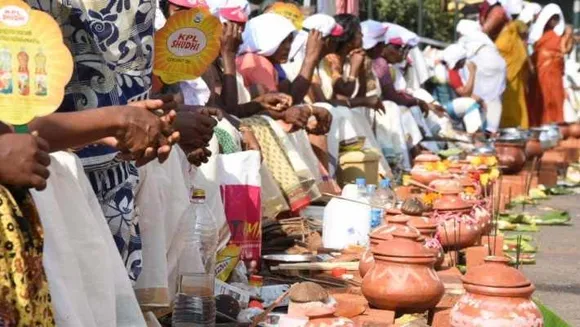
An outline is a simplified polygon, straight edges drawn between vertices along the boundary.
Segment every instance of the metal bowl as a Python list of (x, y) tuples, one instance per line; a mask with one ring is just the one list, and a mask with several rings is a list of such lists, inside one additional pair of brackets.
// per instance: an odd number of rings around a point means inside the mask
[(316, 256), (311, 254), (270, 254), (268, 255), (263, 255), (262, 258), (263, 261), (268, 262), (268, 265), (273, 266), (282, 263), (295, 263), (312, 262), (316, 262)]

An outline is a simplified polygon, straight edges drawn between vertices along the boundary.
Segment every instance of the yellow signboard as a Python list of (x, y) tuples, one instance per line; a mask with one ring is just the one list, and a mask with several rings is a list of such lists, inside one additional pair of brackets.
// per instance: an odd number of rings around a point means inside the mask
[(0, 121), (14, 125), (24, 125), (31, 121), (34, 117), (46, 115), (55, 111), (60, 105), (64, 96), (64, 87), (71, 78), (73, 66), (72, 57), (68, 49), (63, 43), (61, 31), (57, 22), (49, 15), (43, 12), (31, 9), (28, 5), (20, 0), (3, 0), (0, 4)]
[(222, 31), (222, 26), (218, 18), (214, 16), (205, 8), (198, 7), (189, 10), (179, 11), (169, 18), (165, 26), (155, 34), (154, 74), (158, 75), (164, 83), (169, 84), (194, 79), (202, 75), (219, 54), (220, 48), (220, 39)]

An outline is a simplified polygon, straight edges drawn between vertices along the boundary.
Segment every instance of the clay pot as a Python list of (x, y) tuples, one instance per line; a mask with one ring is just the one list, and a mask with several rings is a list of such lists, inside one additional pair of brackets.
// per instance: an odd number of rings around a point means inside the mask
[(428, 185), (433, 181), (441, 177), (443, 175), (439, 172), (435, 171), (429, 171), (424, 169), (420, 167), (415, 167), (411, 170), (410, 175), (411, 173), (411, 178), (416, 181), (423, 184)]
[(489, 235), (492, 230), (493, 226), (492, 221), (492, 217), (491, 212), (487, 209), (489, 208), (477, 207), (477, 205), (474, 209), (474, 217), (478, 222), (481, 229), (481, 234), (484, 235)]
[(568, 123), (562, 122), (563, 123), (559, 123), (558, 126), (560, 133), (561, 134), (563, 139), (566, 139), (570, 137), (570, 126)]
[(402, 214), (401, 210), (398, 208), (390, 208), (385, 211), (384, 222), (387, 224), (392, 217)]
[(422, 234), (416, 229), (409, 226), (398, 224), (400, 225), (384, 225), (377, 228), (369, 234), (369, 247), (361, 256), (359, 263), (359, 272), (362, 278), (374, 265), (374, 258), (372, 254), (372, 250), (381, 243), (391, 240), (396, 236), (402, 237), (417, 238)]
[(569, 130), (570, 137), (577, 138), (577, 139), (580, 138), (580, 123), (578, 122), (574, 122), (576, 123), (571, 124)]
[(434, 154), (428, 153), (423, 153), (415, 157), (414, 162), (415, 165), (422, 165), (426, 163), (435, 162), (441, 161), (440, 157)]
[(380, 309), (395, 311), (400, 314), (413, 313), (421, 313), (434, 307), (440, 300), (444, 293), (444, 287), (433, 267), (435, 260), (435, 256), (422, 245), (414, 240), (405, 238), (395, 238), (376, 247), (373, 251), (376, 263), (365, 276), (362, 283), (362, 293), (373, 307)]
[(487, 257), (484, 264), (471, 268), (462, 279), (466, 292), (453, 307), (450, 313), (450, 325), (454, 327), (514, 326), (529, 326), (540, 327), (544, 326), (542, 314), (531, 298), (535, 288), (529, 280), (518, 270), (508, 266), (509, 259), (502, 257)]
[[(447, 193), (441, 194), (441, 197), (433, 201), (433, 209), (437, 211), (454, 211), (469, 212), (472, 208), (471, 204), (462, 199), (459, 192), (454, 193)], [(462, 192), (463, 188), (459, 191)]]
[(444, 249), (448, 249), (457, 250), (469, 247), (477, 243), (480, 238), (482, 230), (478, 224), (471, 224), (463, 221), (459, 221), (452, 219), (439, 223), (437, 230), (440, 242)]
[[(406, 224), (417, 229), (425, 239), (424, 240), (424, 244), (430, 243), (435, 236), (437, 230), (438, 224), (433, 220), (429, 218), (425, 217), (415, 217), (406, 223)], [(436, 257), (436, 261), (433, 267), (437, 270), (440, 268), (444, 260), (444, 257), (440, 249), (426, 246), (427, 250), (431, 252)]]
[(542, 156), (543, 152), (543, 151), (540, 140), (537, 138), (531, 138), (526, 142), (525, 151), (526, 156), (528, 160), (530, 160), (537, 157), (538, 158)]
[(524, 149), (524, 145), (520, 143), (496, 142), (495, 146), (499, 163), (505, 173), (510, 174), (515, 174), (521, 171), (524, 166), (526, 159), (526, 157)]
[(463, 189), (461, 182), (456, 179), (450, 178), (447, 178), (443, 179), (438, 179), (431, 182), (428, 186), (435, 189), (436, 190), (443, 193), (460, 193), (464, 190)]
[(398, 225), (407, 226), (407, 222), (415, 217), (403, 214), (398, 214), (400, 215), (391, 216), (388, 218), (387, 223), (389, 225)]
[(436, 233), (438, 224), (434, 221), (429, 218), (425, 217), (411, 217), (413, 218), (407, 221), (407, 225), (413, 227), (419, 231), (422, 236), (427, 237), (434, 237), (435, 233)]

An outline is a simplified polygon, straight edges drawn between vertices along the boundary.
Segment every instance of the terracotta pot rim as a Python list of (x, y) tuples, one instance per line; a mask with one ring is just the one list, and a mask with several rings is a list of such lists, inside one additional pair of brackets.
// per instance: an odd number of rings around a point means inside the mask
[(535, 290), (535, 285), (531, 284), (527, 286), (519, 287), (495, 287), (485, 286), (467, 283), (463, 282), (464, 287), (466, 291), (470, 293), (484, 295), (488, 296), (503, 297), (509, 297), (528, 298), (532, 295)]
[(373, 252), (373, 256), (375, 260), (375, 262), (379, 261), (386, 262), (392, 262), (406, 264), (424, 264), (435, 263), (437, 257), (433, 253), (425, 252), (424, 254), (417, 256), (404, 255), (399, 256), (391, 255), (381, 255)]

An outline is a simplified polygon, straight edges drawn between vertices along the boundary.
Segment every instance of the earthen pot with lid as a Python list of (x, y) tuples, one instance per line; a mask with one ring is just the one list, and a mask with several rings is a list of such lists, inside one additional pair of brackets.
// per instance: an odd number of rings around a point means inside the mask
[(407, 225), (416, 228), (423, 236), (431, 238), (435, 235), (438, 226), (437, 222), (427, 217), (412, 217), (407, 223)]
[(456, 193), (442, 193), (440, 197), (433, 201), (433, 209), (437, 211), (447, 212), (451, 211), (456, 212), (467, 212), (471, 211), (472, 205), (466, 201), (461, 197), (460, 192)]
[(432, 181), (428, 186), (440, 192), (445, 193), (461, 193), (463, 190), (462, 184), (459, 180), (452, 178), (447, 178), (443, 179), (439, 179)]
[(441, 250), (441, 245), (439, 241), (434, 238), (437, 232), (438, 224), (435, 220), (425, 217), (415, 217), (407, 222), (408, 225), (417, 229), (425, 239), (424, 244), (427, 249), (436, 256), (435, 268), (436, 270), (440, 268), (444, 260), (443, 254)]
[(576, 138), (580, 138), (580, 124), (579, 122), (575, 122), (570, 125), (569, 134), (570, 132), (570, 137)]
[(539, 137), (531, 137), (526, 141), (525, 150), (525, 154), (527, 159), (530, 160), (532, 159), (541, 157), (544, 151), (543, 150)]
[(421, 313), (436, 306), (444, 294), (444, 287), (433, 267), (436, 257), (420, 243), (413, 239), (397, 237), (382, 244), (373, 249), (373, 255), (375, 259), (375, 264), (365, 276), (362, 283), (362, 293), (372, 306), (379, 309), (392, 310), (402, 314), (411, 313)]
[(404, 214), (400, 214), (388, 218), (387, 224), (390, 225), (398, 225), (407, 226), (407, 222), (413, 218), (413, 216), (408, 215)]
[(372, 253), (372, 251), (375, 247), (396, 237), (418, 238), (421, 234), (418, 230), (412, 227), (404, 225), (382, 225), (369, 234), (369, 240), (370, 246), (361, 256), (359, 263), (359, 272), (362, 278), (371, 269), (375, 262)]
[(505, 173), (510, 174), (515, 174), (521, 171), (526, 161), (526, 157), (524, 145), (523, 143), (501, 142), (496, 142), (495, 147), (499, 163)]
[(558, 124), (558, 127), (562, 136), (563, 139), (566, 139), (570, 137), (570, 124), (565, 122), (562, 122)]
[(400, 209), (398, 208), (390, 208), (386, 210), (385, 209), (385, 213), (383, 219), (386, 224), (388, 224), (390, 218), (400, 214), (402, 213)]
[(529, 326), (540, 327), (544, 326), (541, 312), (532, 300), (531, 296), (535, 289), (531, 282), (518, 270), (509, 266), (509, 258), (491, 256), (486, 258), (484, 264), (469, 269), (467, 273), (462, 279), (466, 292), (451, 310), (450, 317), (451, 326), (456, 327), (518, 326)]
[(434, 154), (430, 153), (423, 153), (414, 158), (414, 164), (417, 165), (422, 165), (426, 163), (436, 162), (441, 161), (441, 158), (438, 156)]

